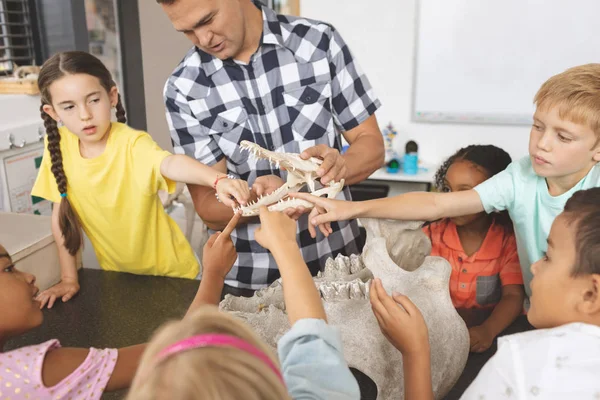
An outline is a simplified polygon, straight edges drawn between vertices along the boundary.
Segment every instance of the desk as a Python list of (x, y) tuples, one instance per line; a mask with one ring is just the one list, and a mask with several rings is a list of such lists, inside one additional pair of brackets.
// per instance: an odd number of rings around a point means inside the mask
[[(59, 339), (64, 347), (75, 347), (118, 348), (145, 342), (149, 339), (154, 330), (167, 320), (183, 317), (197, 290), (198, 282), (193, 280), (135, 275), (98, 270), (84, 269), (79, 272), (79, 276), (82, 292), (67, 303), (57, 303), (53, 309), (44, 311), (45, 322), (41, 327), (7, 343), (6, 350), (28, 345), (40, 343), (53, 338)], [(446, 399), (451, 400), (458, 398), (477, 374), (482, 366), (496, 349), (470, 357), (466, 367), (458, 383)], [(517, 320), (509, 329), (512, 332), (526, 330), (525, 320)], [(125, 391), (104, 394), (103, 399), (120, 399), (125, 395)], [(242, 291), (232, 288), (226, 288), (227, 292), (237, 295), (249, 295), (250, 291)]]
[(389, 197), (411, 191), (430, 191), (438, 166), (431, 164), (421, 164), (421, 168), (417, 174), (406, 174), (401, 170), (397, 173), (388, 173), (386, 168), (382, 168), (376, 171), (366, 180), (360, 183), (361, 185), (378, 184), (387, 184), (390, 188)]

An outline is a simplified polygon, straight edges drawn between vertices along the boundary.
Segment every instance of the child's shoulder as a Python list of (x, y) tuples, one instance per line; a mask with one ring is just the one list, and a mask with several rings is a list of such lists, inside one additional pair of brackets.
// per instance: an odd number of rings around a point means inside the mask
[(14, 356), (22, 354), (28, 356), (39, 355), (44, 354), (49, 351), (61, 347), (60, 343), (58, 339), (52, 339), (45, 342), (38, 344), (21, 347), (16, 349), (1, 353), (0, 354), (0, 360), (12, 359), (16, 357)]
[(41, 367), (46, 354), (50, 351), (61, 347), (59, 342), (56, 338), (42, 343), (23, 347), (2, 353), (0, 353), (0, 363), (2, 367), (0, 370), (0, 377), (6, 378), (8, 377), (13, 378), (17, 374), (25, 376), (31, 375), (31, 373)]
[(526, 156), (514, 161), (507, 167), (507, 171), (509, 171), (512, 175), (517, 176), (523, 180), (534, 180), (543, 179), (536, 174), (529, 156)]
[[(506, 336), (499, 338), (499, 346), (506, 344), (513, 349), (520, 349), (520, 351), (531, 352), (536, 353), (543, 350), (547, 351), (550, 348), (568, 348), (574, 351), (578, 347), (581, 351), (583, 346), (585, 348), (590, 341), (600, 343), (600, 326), (583, 323), (571, 323), (557, 327), (546, 329), (540, 329)], [(599, 356), (600, 354), (600, 346), (597, 346)]]
[(114, 137), (115, 142), (134, 142), (141, 137), (151, 137), (147, 132), (135, 129), (131, 127), (126, 124), (118, 122), (112, 122), (112, 131), (111, 133)]

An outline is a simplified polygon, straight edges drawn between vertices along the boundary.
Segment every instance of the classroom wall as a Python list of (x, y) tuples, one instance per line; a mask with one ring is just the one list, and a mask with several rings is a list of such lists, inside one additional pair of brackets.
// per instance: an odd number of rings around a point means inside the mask
[(192, 45), (182, 34), (175, 31), (170, 22), (162, 10), (161, 6), (154, 1), (148, 0), (138, 0), (140, 22), (143, 68), (147, 125), (147, 129), (160, 146), (172, 151), (170, 136), (165, 116), (163, 93), (164, 84), (171, 73), (183, 58)]
[[(344, 0), (342, 7), (339, 0), (301, 0), (301, 14), (307, 17), (330, 22), (339, 30), (362, 67), (383, 104), (377, 114), (380, 126), (384, 126), (391, 121), (402, 136), (398, 141), (401, 147), (410, 139), (416, 140), (420, 147), (421, 158), (430, 162), (439, 162), (460, 147), (472, 144), (493, 144), (503, 148), (514, 158), (527, 155), (529, 127), (447, 124), (427, 124), (411, 122), (413, 67), (415, 48), (415, 0), (378, 0), (374, 1), (354, 0)], [(530, 93), (533, 100), (534, 93)]]

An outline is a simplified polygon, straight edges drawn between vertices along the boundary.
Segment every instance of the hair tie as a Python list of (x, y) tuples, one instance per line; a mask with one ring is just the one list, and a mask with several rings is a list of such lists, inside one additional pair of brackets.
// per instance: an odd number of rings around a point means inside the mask
[(245, 352), (259, 359), (271, 369), (278, 377), (285, 386), (285, 382), (278, 368), (266, 354), (251, 344), (237, 337), (223, 334), (204, 334), (187, 338), (177, 342), (163, 349), (157, 356), (156, 361), (158, 363), (171, 356), (188, 350), (209, 347), (226, 347), (235, 348)]
[(65, 192), (66, 193), (61, 193), (60, 196), (64, 198), (68, 197), (67, 196), (67, 193)]

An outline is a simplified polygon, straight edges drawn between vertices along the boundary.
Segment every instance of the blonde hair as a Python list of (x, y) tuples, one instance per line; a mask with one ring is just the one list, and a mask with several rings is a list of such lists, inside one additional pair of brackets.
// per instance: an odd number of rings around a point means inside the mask
[(290, 399), (288, 392), (278, 376), (269, 367), (264, 361), (239, 349), (224, 347), (211, 347), (187, 350), (169, 357), (159, 363), (155, 362), (159, 351), (181, 340), (200, 334), (214, 333), (231, 335), (240, 338), (262, 351), (279, 367), (279, 362), (270, 348), (247, 326), (242, 322), (225, 313), (219, 312), (216, 306), (203, 306), (183, 320), (167, 323), (156, 332), (145, 351), (126, 400), (178, 399), (237, 400), (275, 400)]
[(600, 139), (600, 64), (596, 63), (574, 67), (552, 77), (543, 84), (535, 96), (534, 101), (538, 109), (547, 110), (554, 107), (558, 107), (559, 117), (563, 119), (590, 127)]

